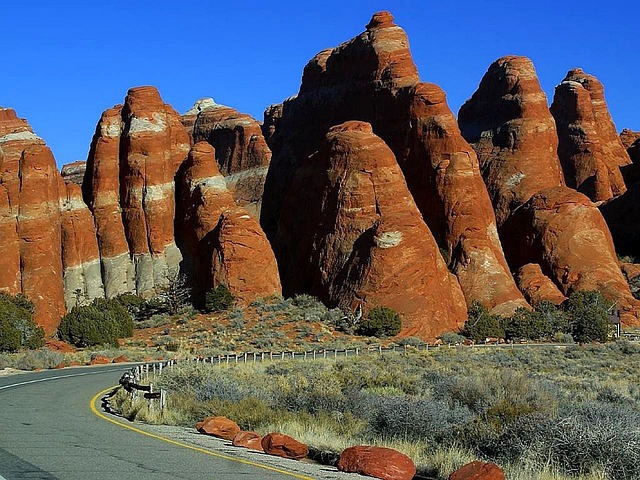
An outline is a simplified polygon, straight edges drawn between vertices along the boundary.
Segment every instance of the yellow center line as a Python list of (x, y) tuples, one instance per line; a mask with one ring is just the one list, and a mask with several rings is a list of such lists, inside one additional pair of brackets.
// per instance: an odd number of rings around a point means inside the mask
[(101, 396), (117, 387), (115, 386), (99, 391), (90, 401), (90, 408), (93, 413), (102, 419), (119, 426), (143, 435), (163, 441), (167, 443), (182, 447), (208, 455), (227, 460), (271, 471), (299, 479), (304, 480), (315, 480), (311, 477), (302, 475), (286, 471), (278, 468), (265, 465), (215, 452), (209, 450), (184, 443), (158, 435), (145, 431), (123, 423), (108, 417), (98, 410), (95, 405)]

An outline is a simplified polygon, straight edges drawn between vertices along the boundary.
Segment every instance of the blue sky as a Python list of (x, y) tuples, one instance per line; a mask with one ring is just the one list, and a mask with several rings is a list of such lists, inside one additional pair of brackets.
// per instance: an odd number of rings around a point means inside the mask
[(409, 36), (413, 56), (423, 80), (439, 84), (447, 91), (450, 107), (455, 111), (475, 90), (490, 62), (509, 53), (531, 57), (550, 101), (554, 89), (571, 67), (581, 67), (604, 82), (606, 97), (617, 127), (640, 130), (640, 41), (637, 24), (640, 7), (633, 1), (606, 2), (591, 0), (576, 2), (542, 0), (525, 2), (513, 0), (362, 1), (272, 2), (247, 0), (243, 2), (145, 0), (86, 2), (57, 1), (1, 2), (0, 55), (0, 106), (15, 108), (51, 146), (59, 165), (84, 158), (101, 111), (123, 101), (128, 88), (139, 85), (157, 85), (165, 101), (182, 113), (198, 98), (208, 96), (261, 119), (264, 108), (297, 92), (304, 64), (319, 50), (337, 45), (361, 32), (375, 10), (390, 10)]

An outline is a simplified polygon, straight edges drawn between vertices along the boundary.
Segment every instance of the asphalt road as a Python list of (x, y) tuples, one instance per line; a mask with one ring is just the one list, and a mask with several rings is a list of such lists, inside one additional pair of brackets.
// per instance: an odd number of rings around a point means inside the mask
[(104, 415), (101, 411), (92, 412), (91, 401), (94, 396), (99, 408), (99, 392), (112, 385), (116, 385), (121, 375), (129, 366), (102, 366), (40, 372), (0, 377), (0, 480), (33, 479), (87, 480), (116, 479), (154, 480), (165, 479), (289, 479), (293, 478), (308, 479), (313, 477), (288, 472), (283, 469), (271, 467), (262, 468), (254, 463), (230, 458), (196, 448), (188, 448), (146, 435), (113, 423), (132, 424), (117, 417), (108, 415), (109, 420), (95, 414)]

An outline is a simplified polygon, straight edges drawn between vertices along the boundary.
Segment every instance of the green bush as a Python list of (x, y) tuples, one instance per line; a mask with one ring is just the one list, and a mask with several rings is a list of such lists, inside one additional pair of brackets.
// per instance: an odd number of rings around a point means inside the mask
[(84, 347), (105, 344), (118, 346), (118, 339), (132, 336), (134, 325), (131, 316), (125, 307), (117, 299), (95, 299), (90, 305), (74, 307), (71, 312), (64, 316), (58, 329), (59, 338), (79, 347)]
[(44, 346), (44, 332), (41, 327), (37, 326), (33, 319), (34, 306), (27, 298), (22, 295), (13, 296), (5, 293), (0, 292), (0, 351), (7, 351), (14, 352), (22, 348), (36, 349)]
[(505, 334), (506, 339), (511, 340), (530, 339), (528, 340), (546, 339), (550, 338), (553, 332), (550, 324), (542, 313), (538, 311), (533, 311), (523, 308), (518, 308), (511, 317), (507, 317), (503, 319), (502, 324)]
[(399, 314), (395, 311), (387, 307), (375, 307), (368, 313), (367, 317), (361, 320), (356, 331), (359, 335), (381, 337), (397, 335), (401, 331), (402, 322)]
[(588, 342), (597, 341), (604, 342), (608, 340), (612, 332), (612, 325), (609, 321), (609, 311), (611, 304), (602, 294), (596, 291), (573, 292), (565, 303), (565, 309), (571, 317), (571, 326), (573, 338), (578, 342)]
[(216, 287), (208, 291), (205, 296), (205, 310), (208, 312), (216, 312), (229, 310), (235, 303), (235, 299), (227, 287), (227, 286), (221, 284)]
[(499, 316), (490, 314), (487, 308), (479, 302), (474, 301), (468, 311), (468, 319), (464, 326), (462, 333), (467, 337), (477, 341), (482, 341), (489, 337), (500, 338), (504, 338), (505, 333), (501, 323), (501, 317)]

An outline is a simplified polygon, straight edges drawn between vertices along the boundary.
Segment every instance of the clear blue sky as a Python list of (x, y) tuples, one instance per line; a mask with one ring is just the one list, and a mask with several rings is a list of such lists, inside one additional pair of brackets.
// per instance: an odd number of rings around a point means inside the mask
[(523, 2), (515, 0), (333, 1), (258, 1), (220, 2), (213, 0), (166, 1), (128, 0), (78, 1), (0, 0), (0, 106), (15, 108), (52, 147), (59, 165), (84, 158), (101, 111), (122, 102), (128, 88), (139, 85), (156, 85), (166, 101), (183, 114), (197, 98), (208, 96), (261, 119), (264, 108), (297, 92), (304, 64), (319, 50), (337, 45), (363, 31), (374, 11), (390, 10), (409, 36), (413, 55), (423, 80), (438, 83), (447, 93), (454, 112), (474, 91), (490, 63), (506, 54), (528, 55), (533, 61), (549, 98), (568, 69), (579, 66), (598, 77), (605, 85), (607, 100), (619, 131), (624, 127), (640, 130), (640, 38), (637, 1), (584, 0), (580, 2), (542, 0)]

